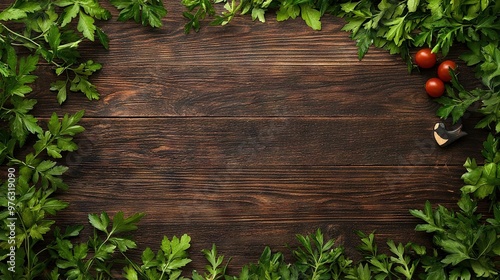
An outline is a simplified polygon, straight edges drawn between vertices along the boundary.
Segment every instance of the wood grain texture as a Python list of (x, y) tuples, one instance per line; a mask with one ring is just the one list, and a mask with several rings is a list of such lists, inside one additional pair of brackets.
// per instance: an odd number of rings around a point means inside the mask
[(196, 167), (234, 167), (305, 166), (325, 165), (329, 166), (374, 165), (428, 165), (432, 166), (455, 165), (462, 165), (465, 161), (464, 153), (472, 157), (480, 158), (480, 146), (485, 136), (483, 133), (473, 133), (457, 142), (452, 149), (441, 149), (432, 139), (432, 128), (418, 119), (374, 118), (271, 118), (267, 117), (257, 118), (242, 117), (236, 118), (204, 118), (183, 117), (179, 118), (121, 118), (85, 120), (82, 124), (87, 128), (86, 136), (76, 139), (84, 144), (88, 141), (92, 148), (92, 154), (87, 156), (90, 164), (122, 165), (129, 166), (144, 164), (149, 167), (157, 165), (189, 168)]
[[(421, 208), (426, 200), (453, 207), (459, 195), (464, 160), (469, 156), (480, 159), (480, 151), (486, 132), (472, 129), (478, 117), (474, 115), (464, 121), (464, 130), (470, 134), (444, 150), (432, 141), (432, 132), (437, 106), (424, 92), (423, 85), (428, 78), (436, 74), (431, 70), (409, 74), (401, 58), (373, 48), (362, 61), (358, 61), (355, 44), (342, 29), (343, 20), (325, 16), (321, 32), (312, 31), (300, 20), (277, 23), (270, 16), (265, 24), (253, 22), (248, 18), (238, 18), (226, 27), (205, 27), (201, 32), (185, 35), (183, 31), (182, 6), (176, 0), (166, 3), (170, 12), (162, 29), (152, 30), (129, 23), (106, 22), (101, 25), (111, 38), (110, 51), (95, 49), (95, 44), (83, 44), (83, 58), (102, 62), (104, 67), (92, 80), (101, 92), (101, 100), (92, 102), (74, 93), (61, 108), (48, 88), (55, 77), (49, 65), (40, 65), (37, 73), (41, 75), (32, 97), (39, 100), (34, 113), (45, 122), (53, 111), (64, 113), (85, 109), (86, 115), (82, 122), (87, 131), (76, 138), (81, 150), (62, 158), (62, 163), (71, 167), (65, 178), (71, 189), (57, 195), (71, 204), (58, 218), (58, 224), (85, 224), (88, 213), (124, 211), (128, 213), (143, 212), (147, 213), (136, 236), (141, 248), (148, 246), (157, 247), (162, 237), (188, 233), (193, 237), (192, 256), (195, 261), (189, 267), (203, 269), (200, 250), (216, 243), (221, 254), (234, 257), (231, 263), (235, 271), (246, 263), (257, 260), (265, 245), (288, 252), (284, 244), (295, 244), (295, 234), (308, 234), (320, 228), (346, 246), (348, 254), (356, 255), (354, 247), (359, 243), (354, 230), (369, 232), (376, 230), (382, 243), (389, 239), (429, 244), (429, 236), (413, 230), (418, 221), (409, 215), (408, 208)], [(470, 70), (460, 63), (462, 80), (468, 88), (478, 85)], [(458, 45), (449, 58), (457, 58), (463, 48)]]
[[(205, 27), (200, 33), (184, 34), (182, 28), (182, 8), (172, 4), (170, 15), (161, 30), (152, 30), (129, 23), (106, 22), (103, 27), (109, 34), (111, 40), (109, 52), (96, 47), (97, 43), (84, 45), (84, 57), (101, 62), (105, 67), (92, 80), (101, 92), (102, 102), (89, 103), (80, 95), (71, 95), (69, 100), (76, 100), (65, 105), (66, 110), (79, 110), (82, 103), (86, 104), (87, 116), (103, 117), (112, 116), (129, 117), (142, 116), (303, 116), (409, 116), (420, 117), (434, 116), (437, 106), (425, 93), (423, 86), (428, 78), (437, 74), (432, 70), (409, 74), (400, 57), (388, 55), (386, 51), (372, 48), (362, 61), (358, 61), (356, 45), (341, 28), (344, 20), (325, 16), (322, 32), (311, 31), (301, 20), (282, 22), (255, 23), (247, 18), (238, 18), (227, 27)], [(40, 115), (58, 106), (55, 100), (46, 90), (54, 77), (46, 65), (40, 71), (42, 76), (37, 98), (43, 100), (38, 108)], [(477, 83), (471, 76), (471, 70), (459, 62), (462, 80), (469, 88)], [(455, 60), (464, 48), (458, 45), (448, 57)]]
[[(270, 224), (300, 224), (304, 222), (313, 222), (320, 226), (324, 222), (331, 223), (370, 222), (384, 223), (391, 227), (399, 227), (398, 223), (417, 222), (408, 213), (407, 209), (420, 209), (426, 200), (452, 207), (456, 206), (452, 200), (459, 197), (458, 179), (454, 175), (459, 172), (458, 168), (425, 167), (287, 167), (268, 169), (253, 168), (237, 169), (174, 169), (166, 170), (162, 167), (129, 169), (121, 167), (98, 171), (82, 167), (82, 174), (73, 174), (78, 180), (72, 187), (80, 191), (61, 194), (61, 198), (72, 202), (68, 210), (59, 217), (63, 221), (68, 222), (74, 219), (85, 219), (87, 213), (99, 213), (105, 210), (112, 212), (120, 211), (124, 207), (129, 212), (146, 212), (144, 223), (169, 226), (183, 225), (183, 229), (192, 232), (197, 223), (224, 224), (234, 224), (224, 227), (228, 232), (242, 224), (251, 225), (255, 235), (259, 236), (260, 228)], [(295, 228), (289, 228), (286, 235), (293, 237)], [(347, 230), (341, 228), (336, 229), (343, 234), (352, 234)], [(89, 186), (88, 181), (94, 181), (100, 188)], [(418, 178), (427, 177), (425, 185)], [(441, 197), (449, 197), (451, 201), (442, 201)], [(405, 229), (410, 231), (414, 224)], [(442, 181), (443, 177), (448, 178), (447, 182)], [(264, 239), (263, 243), (272, 242)], [(154, 184), (150, 182), (164, 182)], [(434, 195), (429, 197), (431, 191)]]

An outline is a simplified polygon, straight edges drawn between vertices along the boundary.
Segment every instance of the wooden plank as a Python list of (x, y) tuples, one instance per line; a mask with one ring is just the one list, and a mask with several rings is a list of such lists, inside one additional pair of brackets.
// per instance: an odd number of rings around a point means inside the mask
[[(146, 166), (138, 162), (137, 166), (111, 166), (104, 169), (98, 169), (85, 165), (70, 166), (73, 171), (66, 180), (71, 187), (70, 191), (61, 194), (61, 198), (72, 202), (69, 212), (72, 217), (78, 216), (83, 217), (89, 212), (99, 213), (104, 210), (112, 212), (120, 211), (121, 207), (128, 212), (146, 212), (148, 216), (147, 221), (154, 223), (165, 222), (164, 212), (168, 217), (168, 223), (202, 223), (209, 220), (215, 223), (229, 221), (262, 224), (273, 222), (290, 222), (295, 220), (320, 221), (333, 218), (344, 221), (365, 221), (374, 220), (390, 222), (411, 220), (407, 210), (411, 208), (421, 208), (426, 200), (453, 207), (459, 196), (459, 190), (463, 183), (459, 176), (466, 171), (462, 167), (428, 166), (375, 167), (367, 166), (317, 167), (313, 166), (261, 168), (248, 168), (242, 169), (186, 168), (159, 166)], [(88, 182), (97, 182), (94, 186)]]
[[(249, 262), (255, 262), (265, 245), (283, 252), (291, 260), (291, 254), (285, 245), (296, 245), (295, 234), (308, 234), (320, 227), (328, 238), (334, 238), (345, 247), (349, 256), (354, 258), (359, 257), (354, 247), (360, 243), (355, 230), (367, 232), (376, 231), (381, 248), (388, 238), (401, 243), (411, 241), (426, 245), (430, 242), (429, 235), (413, 231), (419, 220), (409, 214), (408, 209), (422, 209), (425, 201), (454, 208), (462, 183), (459, 177), (464, 171), (460, 166), (385, 166), (348, 166), (332, 167), (316, 166), (230, 169), (200, 168), (173, 168), (167, 169), (163, 166), (146, 166), (139, 163), (134, 166), (113, 166), (98, 168), (84, 164), (74, 164), (66, 180), (72, 187), (58, 197), (72, 203), (58, 217), (58, 224), (85, 224), (87, 214), (106, 211), (112, 214), (122, 210), (126, 213), (145, 212), (146, 216), (140, 224), (140, 228), (134, 235), (142, 251), (147, 245), (156, 249), (163, 236), (179, 236), (187, 232), (192, 238), (191, 255), (194, 261), (189, 269), (202, 269), (204, 261), (200, 250), (216, 244), (220, 253), (233, 257), (231, 262), (232, 272), (236, 271)], [(131, 254), (138, 260), (140, 253), (136, 251)]]
[[(146, 116), (364, 116), (382, 116), (393, 115), (397, 116), (434, 117), (437, 105), (428, 98), (422, 86), (425, 82), (424, 76), (401, 74), (409, 78), (398, 80), (388, 78), (405, 70), (403, 65), (383, 68), (381, 72), (369, 73), (363, 76), (353, 75), (352, 72), (363, 72), (365, 68), (373, 65), (356, 66), (348, 70), (322, 66), (278, 67), (265, 66), (265, 70), (254, 67), (248, 69), (224, 67), (203, 67), (196, 69), (186, 66), (164, 67), (147, 70), (134, 66), (115, 67), (110, 65), (110, 69), (103, 70), (94, 81), (101, 93), (101, 101), (89, 102), (80, 94), (70, 94), (69, 100), (60, 111), (72, 111), (85, 108), (88, 116), (94, 117), (117, 116), (123, 117)], [(41, 73), (43, 82), (37, 86), (37, 92), (43, 93), (36, 96), (40, 101), (35, 112), (38, 116), (58, 108), (54, 94), (47, 94), (50, 78)], [(144, 76), (133, 74), (143, 72)]]
[[(269, 22), (265, 24), (255, 23), (247, 18), (239, 18), (227, 27), (207, 27), (200, 33), (187, 35), (183, 33), (182, 6), (177, 2), (171, 4), (171, 11), (163, 29), (155, 30), (140, 27), (133, 23), (104, 22), (101, 27), (109, 33), (111, 44), (109, 52), (96, 47), (96, 43), (82, 45), (84, 59), (93, 59), (104, 64), (104, 69), (92, 79), (102, 94), (101, 102), (88, 102), (80, 95), (72, 95), (63, 110), (73, 111), (82, 107), (87, 109), (87, 116), (97, 117), (116, 116), (128, 117), (141, 116), (392, 116), (434, 116), (437, 106), (426, 94), (423, 88), (425, 81), (436, 74), (433, 69), (409, 75), (403, 60), (383, 50), (373, 49), (362, 61), (358, 61), (355, 43), (342, 30), (343, 20), (328, 16), (324, 20), (324, 29), (320, 32), (313, 31), (300, 20), (281, 23)], [(40, 100), (36, 114), (42, 114), (58, 108), (55, 98), (46, 92), (54, 78), (47, 66), (40, 68), (40, 77), (36, 97)], [(469, 68), (459, 61), (461, 79), (468, 88), (478, 85)], [(455, 46), (448, 58), (456, 59), (463, 50), (463, 46)]]
[(87, 119), (81, 124), (88, 129), (78, 142), (91, 146), (90, 153), (84, 149), (80, 152), (87, 162), (97, 167), (142, 165), (146, 168), (157, 165), (191, 168), (196, 167), (237, 167), (242, 168), (272, 166), (363, 165), (462, 165), (467, 156), (481, 158), (479, 148), (487, 135), (479, 131), (463, 138), (448, 148), (438, 148), (432, 138), (432, 127), (418, 119), (370, 118), (136, 118)]
[[(219, 66), (215, 67), (167, 66), (162, 65), (146, 69), (137, 62), (132, 59), (119, 65), (110, 64), (92, 80), (101, 92), (101, 101), (89, 102), (80, 94), (70, 94), (68, 102), (64, 105), (63, 110), (70, 111), (85, 108), (88, 116), (119, 116), (123, 117), (146, 116), (364, 116), (385, 116), (425, 118), (435, 116), (435, 112), (438, 107), (425, 93), (423, 85), (430, 74), (419, 75), (407, 73), (402, 63), (391, 66), (378, 66), (368, 63), (351, 66), (347, 69), (340, 67), (306, 65), (302, 66), (282, 66), (240, 67)], [(47, 74), (47, 68), (43, 68), (37, 90), (40, 94), (34, 95), (39, 99), (38, 110), (34, 112), (39, 115), (59, 107), (55, 99), (55, 94), (47, 94), (53, 77)], [(366, 71), (377, 67), (378, 71)], [(393, 79), (398, 76), (403, 78)]]

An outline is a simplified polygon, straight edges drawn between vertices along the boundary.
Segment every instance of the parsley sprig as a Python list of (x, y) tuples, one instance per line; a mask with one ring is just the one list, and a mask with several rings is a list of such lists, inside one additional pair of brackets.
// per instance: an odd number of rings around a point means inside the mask
[(163, 1), (159, 0), (110, 0), (111, 4), (113, 4), (116, 8), (120, 10), (118, 20), (122, 21), (126, 21), (132, 19), (137, 23), (141, 23), (145, 26), (158, 27), (162, 27), (162, 19), (167, 15), (167, 11), (163, 5)]
[[(71, 1), (67, 0), (16, 0), (0, 13), (0, 121), (0, 164), (9, 166), (16, 171), (15, 194), (9, 192), (8, 181), (1, 181), (0, 217), (2, 221), (0, 228), (0, 274), (2, 279), (58, 279), (63, 275), (69, 279), (87, 279), (111, 276), (106, 268), (115, 250), (122, 252), (135, 246), (133, 241), (117, 235), (134, 229), (141, 215), (137, 214), (125, 219), (120, 212), (114, 216), (110, 230), (101, 226), (106, 223), (111, 224), (105, 213), (97, 219), (95, 215), (90, 216), (90, 223), (96, 230), (94, 236), (87, 243), (72, 244), (68, 239), (79, 235), (82, 226), (69, 227), (64, 233), (54, 226), (54, 216), (69, 204), (54, 197), (55, 192), (69, 188), (63, 181), (62, 175), (69, 169), (58, 161), (65, 155), (79, 149), (74, 137), (85, 130), (79, 123), (84, 114), (84, 110), (61, 116), (54, 113), (45, 124), (31, 113), (38, 101), (32, 97), (33, 85), (37, 80), (36, 70), (43, 62), (53, 69), (58, 79), (52, 83), (50, 89), (57, 92), (57, 99), (60, 104), (66, 101), (68, 92), (82, 92), (89, 99), (99, 99), (99, 93), (91, 81), (92, 75), (101, 69), (102, 65), (92, 60), (80, 61), (79, 45), (85, 41), (98, 42), (105, 48), (109, 48), (109, 38), (99, 26), (98, 22), (110, 19), (111, 13), (96, 0)], [(164, 13), (156, 6), (154, 15), (147, 13), (141, 16), (154, 27), (159, 25), (153, 18)], [(8, 265), (6, 261), (13, 248), (16, 252), (16, 265)], [(53, 233), (55, 242), (47, 243), (46, 238)], [(141, 9), (154, 4), (142, 3)], [(100, 230), (106, 237), (101, 238)]]
[(428, 279), (494, 279), (499, 272), (496, 258), (500, 255), (500, 240), (498, 236), (500, 229), (500, 209), (497, 204), (494, 209), (494, 218), (484, 219), (481, 214), (477, 213), (477, 202), (465, 193), (458, 203), (459, 211), (454, 211), (442, 206), (432, 209), (430, 202), (426, 202), (424, 210), (412, 210), (410, 213), (426, 222), (415, 227), (417, 231), (423, 231), (433, 234), (433, 242), (436, 246), (432, 253), (427, 255), (421, 260)]

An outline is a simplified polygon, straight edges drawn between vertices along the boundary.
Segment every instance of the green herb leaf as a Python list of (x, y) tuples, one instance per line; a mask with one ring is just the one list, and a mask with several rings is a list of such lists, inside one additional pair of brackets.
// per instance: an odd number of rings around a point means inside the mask
[(408, 11), (410, 12), (414, 12), (417, 11), (418, 5), (419, 7), (419, 2), (421, 1), (417, 0), (407, 0)]
[(78, 31), (82, 32), (84, 36), (85, 37), (91, 41), (94, 41), (95, 37), (96, 26), (94, 25), (95, 21), (92, 17), (85, 14), (84, 12), (80, 11), (79, 14), (79, 19), (77, 27)]
[(124, 218), (124, 213), (120, 211), (113, 216), (113, 223), (111, 231), (112, 232), (116, 234), (126, 232), (132, 231), (137, 229), (137, 223), (144, 217), (144, 213), (136, 213), (131, 216), (127, 218)]
[(120, 10), (118, 20), (123, 21), (134, 19), (135, 22), (140, 23), (145, 26), (148, 25), (155, 28), (163, 26), (161, 19), (166, 16), (167, 12), (163, 5), (163, 1), (157, 0), (136, 1), (134, 0), (110, 0), (111, 4), (113, 4), (116, 8)]
[(95, 228), (103, 232), (108, 233), (107, 228), (110, 222), (109, 215), (108, 217), (107, 213), (103, 212), (100, 216), (96, 214), (89, 214), (88, 217), (90, 224)]
[(317, 10), (312, 7), (308, 4), (301, 4), (300, 6), (301, 16), (308, 26), (315, 30), (321, 30), (321, 23), (320, 21), (321, 15), (320, 11)]
[(27, 13), (24, 10), (10, 7), (1, 12), (0, 15), (0, 20), (3, 21), (17, 20), (22, 19), (27, 17)]
[(73, 19), (77, 17), (80, 11), (80, 6), (77, 2), (72, 5), (67, 6), (64, 10), (62, 17), (61, 27), (64, 27), (70, 23)]

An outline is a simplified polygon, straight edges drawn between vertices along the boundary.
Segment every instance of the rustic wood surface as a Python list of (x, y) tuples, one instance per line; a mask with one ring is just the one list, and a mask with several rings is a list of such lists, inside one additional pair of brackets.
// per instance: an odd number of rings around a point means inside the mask
[[(54, 77), (48, 65), (41, 65), (38, 71), (41, 76), (34, 95), (39, 101), (35, 114), (45, 120), (54, 111), (68, 114), (84, 108), (87, 112), (82, 123), (88, 130), (77, 138), (81, 150), (62, 159), (71, 168), (65, 179), (71, 189), (58, 195), (72, 204), (57, 218), (60, 225), (86, 223), (87, 213), (126, 211), (147, 213), (135, 235), (141, 249), (158, 246), (163, 236), (190, 234), (192, 238), (192, 268), (201, 269), (204, 265), (200, 250), (216, 244), (221, 254), (231, 258), (232, 271), (238, 270), (243, 264), (256, 261), (266, 245), (290, 255), (286, 245), (295, 245), (295, 234), (308, 234), (320, 227), (329, 238), (337, 238), (350, 256), (355, 257), (358, 238), (353, 231), (377, 231), (379, 240), (411, 241), (428, 244), (430, 236), (413, 231), (418, 221), (408, 213), (408, 209), (421, 208), (426, 200), (453, 207), (458, 199), (464, 160), (469, 156), (480, 158), (480, 149), (486, 133), (472, 128), (478, 117), (466, 119), (464, 129), (470, 134), (447, 148), (439, 148), (432, 138), (432, 127), (439, 119), (434, 115), (438, 106), (424, 93), (423, 83), (434, 74), (431, 70), (409, 74), (401, 58), (373, 48), (362, 61), (358, 61), (355, 43), (341, 29), (344, 21), (331, 17), (323, 18), (323, 31), (312, 31), (300, 19), (278, 23), (269, 15), (266, 24), (253, 22), (247, 17), (239, 17), (226, 27), (204, 26), (199, 33), (183, 34), (183, 7), (176, 0), (166, 4), (169, 12), (162, 29), (153, 30), (130, 23), (106, 22), (101, 26), (111, 39), (110, 51), (101, 50), (91, 43), (83, 46), (84, 59), (91, 58), (103, 64), (104, 68), (92, 79), (102, 95), (99, 101), (88, 101), (82, 96), (73, 94), (61, 108), (48, 88)], [(469, 69), (462, 64), (460, 78), (468, 88), (476, 84)], [(448, 57), (456, 59), (462, 49), (458, 45)]]

